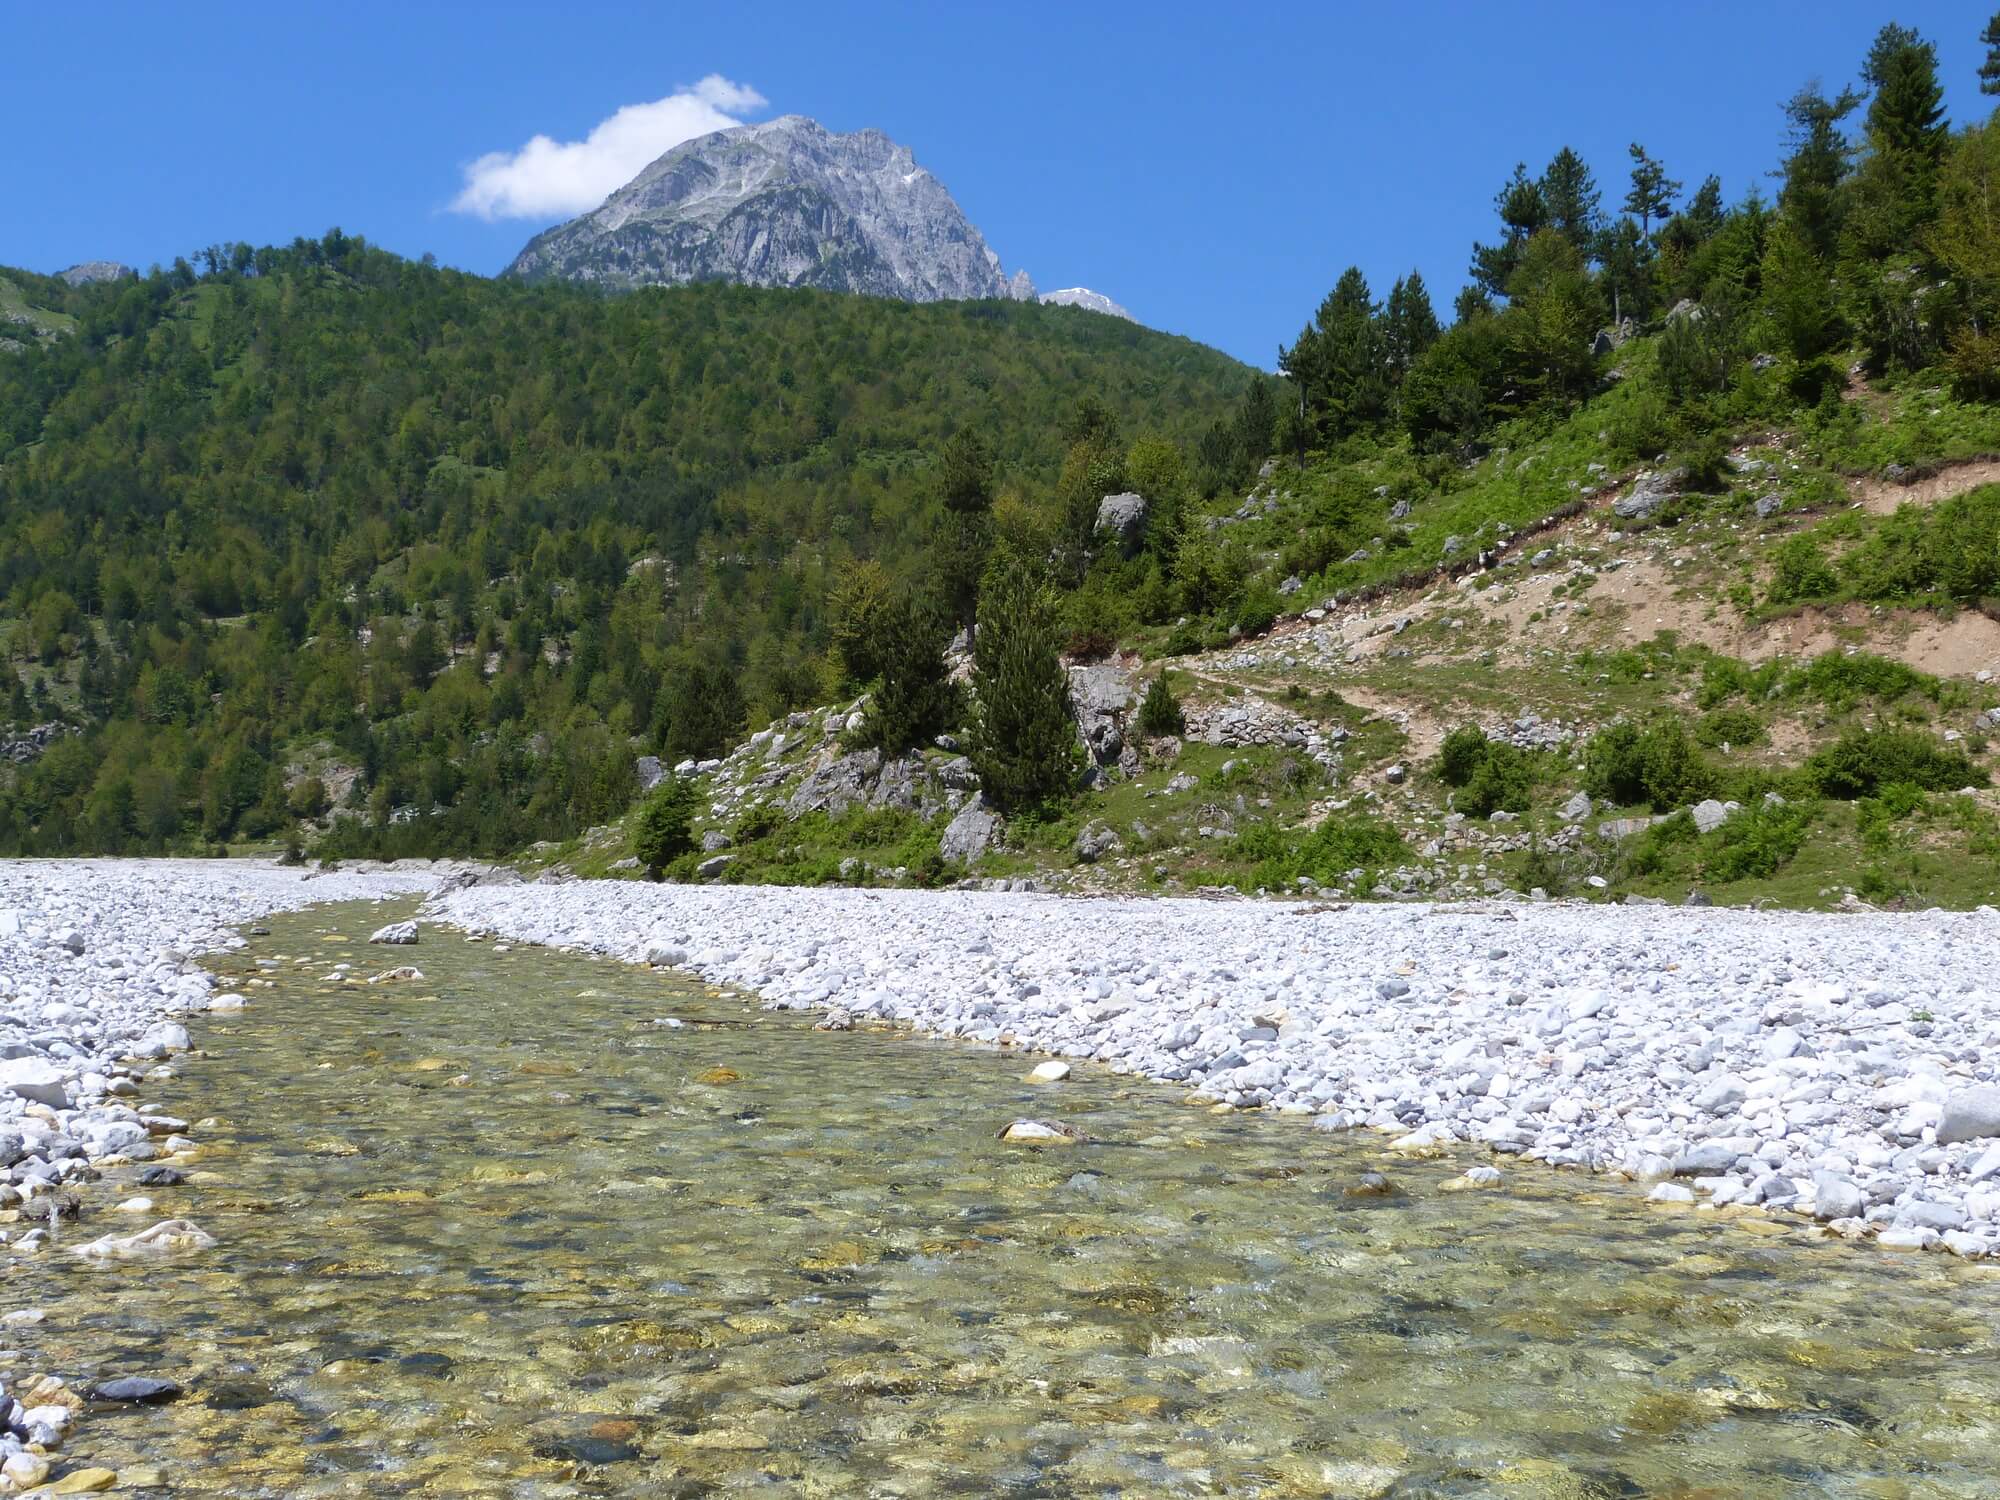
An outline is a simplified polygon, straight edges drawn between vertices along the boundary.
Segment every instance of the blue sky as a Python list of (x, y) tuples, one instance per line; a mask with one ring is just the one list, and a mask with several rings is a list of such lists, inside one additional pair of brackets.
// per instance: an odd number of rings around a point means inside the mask
[[(195, 9), (114, 2), (106, 6), (10, 8), (0, 42), (16, 61), (0, 91), (0, 262), (51, 271), (89, 257), (148, 265), (220, 240), (281, 241), (336, 225), (394, 250), (492, 274), (554, 215), (491, 220), (455, 209), (469, 164), (541, 136), (579, 142), (622, 107), (659, 100), (711, 76), (769, 103), (738, 118), (807, 113), (835, 129), (881, 126), (945, 182), (1011, 270), (1024, 266), (1043, 289), (1083, 283), (1114, 296), (1146, 321), (1269, 366), (1346, 265), (1359, 263), (1380, 295), (1397, 274), (1420, 268), (1442, 313), (1462, 280), (1471, 240), (1492, 233), (1491, 198), (1518, 158), (1537, 170), (1565, 142), (1586, 155), (1613, 205), (1625, 189), (1627, 142), (1640, 140), (1690, 187), (1714, 170), (1732, 200), (1777, 164), (1782, 100), (1809, 78), (1850, 82), (1873, 34), (1896, 10), (1835, 0), (1808, 3), (1218, 6), (678, 5), (205, 4)], [(1900, 16), (1937, 42), (1954, 121), (1985, 113), (1974, 75), (1988, 5), (1905, 4)]]

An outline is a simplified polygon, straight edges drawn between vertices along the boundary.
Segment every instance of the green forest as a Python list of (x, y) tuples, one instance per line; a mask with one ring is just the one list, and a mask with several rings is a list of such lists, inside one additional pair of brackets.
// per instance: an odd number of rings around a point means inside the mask
[(21, 297), (74, 325), (71, 335), (0, 357), (0, 580), (16, 727), (61, 720), (73, 727), (0, 794), (0, 849), (39, 852), (196, 847), (279, 836), (339, 803), (341, 836), (368, 850), (497, 852), (569, 834), (620, 812), (633, 796), (635, 756), (708, 754), (744, 728), (840, 689), (827, 604), (844, 569), (913, 575), (938, 512), (938, 454), (956, 431), (976, 431), (995, 460), (1001, 497), (1039, 507), (1055, 487), (1076, 405), (1170, 452), (1239, 400), (1252, 372), (1211, 349), (1096, 314), (1016, 302), (934, 305), (711, 285), (617, 296), (488, 280), (400, 259), (339, 232), (279, 249), (221, 246), (137, 280), (79, 287), (10, 270)]
[[(1287, 603), (1385, 585), (1450, 563), (1462, 536), (1534, 525), (1576, 501), (1576, 472), (1662, 463), (1689, 494), (1723, 488), (1731, 442), (1782, 425), (1839, 473), (1882, 465), (1852, 391), (1948, 390), (1898, 435), (1930, 458), (2000, 450), (2000, 121), (1948, 121), (1932, 43), (1890, 23), (1840, 90), (1810, 84), (1743, 125), (1773, 138), (1770, 193), (1631, 147), (1614, 171), (1568, 150), (1507, 176), (1449, 309), (1411, 272), (1378, 298), (1359, 268), (1341, 274), (1267, 377), (1200, 345), (1096, 314), (1026, 303), (929, 304), (709, 285), (621, 294), (487, 280), (392, 256), (338, 231), (280, 248), (221, 245), (137, 279), (85, 286), (8, 270), (0, 287), (39, 316), (45, 335), (0, 356), (0, 608), (15, 730), (58, 721), (69, 728), (0, 789), (0, 852), (161, 851), (317, 834), (321, 854), (498, 853), (577, 835), (630, 805), (637, 756), (704, 757), (788, 710), (876, 690), (869, 735), (892, 749), (963, 727), (1021, 806), (1061, 798), (1075, 746), (1050, 730), (1053, 652), (1189, 654), (1266, 630)], [(2000, 591), (1999, 506), (1978, 495), (1868, 564), (1880, 588), (1968, 603)], [(1151, 502), (1143, 536), (1120, 548), (1095, 532), (1100, 499), (1129, 488)], [(940, 687), (943, 642), (978, 618), (983, 636), (972, 697)], [(1793, 602), (1855, 587), (1803, 544), (1784, 575)], [(1289, 502), (1281, 525), (1239, 506), (1266, 482)], [(2000, 16), (1979, 87), (2000, 94)], [(1539, 470), (1495, 461), (1531, 445), (1556, 459)]]

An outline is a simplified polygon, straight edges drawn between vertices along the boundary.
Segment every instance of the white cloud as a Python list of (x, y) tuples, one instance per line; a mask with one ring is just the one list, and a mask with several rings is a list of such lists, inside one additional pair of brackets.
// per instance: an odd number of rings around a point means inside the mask
[(654, 102), (624, 106), (596, 126), (582, 142), (560, 142), (538, 134), (517, 152), (488, 152), (465, 168), (465, 185), (450, 207), (491, 221), (503, 218), (541, 218), (577, 214), (595, 207), (664, 152), (689, 139), (744, 123), (740, 116), (766, 108), (768, 101), (752, 88), (713, 74)]

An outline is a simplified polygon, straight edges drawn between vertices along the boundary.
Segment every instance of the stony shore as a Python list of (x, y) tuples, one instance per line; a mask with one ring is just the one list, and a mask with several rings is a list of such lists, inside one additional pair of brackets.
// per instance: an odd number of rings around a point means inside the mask
[[(192, 1143), (190, 1123), (147, 1108), (147, 1087), (171, 1075), (173, 1058), (191, 1045), (183, 1020), (189, 1013), (240, 1006), (243, 998), (218, 993), (193, 956), (243, 944), (235, 929), (266, 914), (332, 901), (385, 898), (431, 890), (436, 877), (427, 869), (315, 875), (262, 863), (159, 860), (135, 861), (0, 862), (0, 1221), (0, 1256), (12, 1258), (74, 1253), (105, 1261), (139, 1259), (212, 1244), (200, 1228), (172, 1214), (173, 1160)], [(140, 1376), (78, 1393), (53, 1374), (9, 1358), (17, 1388), (0, 1387), (0, 1495), (33, 1490), (49, 1477), (70, 1425), (87, 1397), (108, 1401), (162, 1400), (164, 1383)], [(139, 1193), (121, 1203), (123, 1224), (68, 1224), (73, 1187), (113, 1168), (139, 1168)], [(0, 1345), (32, 1340), (46, 1351), (57, 1341), (35, 1334), (41, 1311), (15, 1297), (0, 1309)], [(84, 1469), (60, 1476), (62, 1485), (101, 1488), (112, 1481), (109, 1471)]]
[(1183, 1085), (1216, 1103), (1313, 1116), (1319, 1129), (1382, 1129), (1391, 1150), (1424, 1152), (1462, 1143), (1552, 1164), (1628, 1175), (1663, 1202), (1808, 1218), (1893, 1248), (1943, 1248), (1968, 1257), (2000, 1253), (2000, 913), (1821, 914), (1514, 904), (1313, 906), (1155, 899), (1074, 900), (1034, 894), (580, 884), (472, 888), (441, 896), (429, 909), (438, 920), (524, 942), (573, 947), (631, 962), (681, 966), (767, 1002), (1085, 1060)]
[[(769, 1005), (1079, 1059), (1179, 1084), (1217, 1105), (1309, 1116), (1318, 1129), (1377, 1128), (1390, 1151), (1478, 1150), (1633, 1177), (1663, 1202), (1815, 1220), (1886, 1246), (2000, 1255), (2000, 992), (1991, 972), (2000, 914), (1817, 915), (1540, 905), (1336, 907), (1165, 899), (1072, 899), (1029, 894), (578, 884), (485, 884), (433, 894), (425, 919), (495, 936), (684, 969), (758, 995)], [(202, 971), (194, 955), (242, 944), (235, 929), (266, 914), (315, 904), (436, 892), (448, 866), (312, 874), (238, 861), (0, 863), (0, 1248), (11, 1258), (70, 1253), (120, 1258), (204, 1247), (206, 1236), (172, 1214), (173, 1161), (200, 1129), (147, 1108), (146, 1093), (189, 1045), (187, 1015), (242, 1005)], [(0, 1391), (0, 1494), (32, 1488), (47, 1472), (83, 1396), (13, 1360), (14, 1391)], [(113, 1167), (158, 1174), (162, 1187), (115, 1230), (55, 1222), (71, 1187)], [(16, 1303), (0, 1319), (34, 1344), (34, 1308)], [(1482, 1161), (1467, 1176), (1487, 1185), (1504, 1176)], [(1045, 1115), (1062, 1129), (1059, 1084)]]

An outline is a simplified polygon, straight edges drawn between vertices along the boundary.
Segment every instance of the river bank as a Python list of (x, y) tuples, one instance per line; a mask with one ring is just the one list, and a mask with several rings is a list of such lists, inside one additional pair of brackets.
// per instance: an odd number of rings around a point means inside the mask
[(1417, 1154), (1463, 1142), (1551, 1164), (1626, 1174), (1664, 1201), (1805, 1217), (1892, 1248), (1943, 1248), (1973, 1258), (2000, 1251), (2000, 999), (1989, 965), (2000, 917), (1992, 912), (1844, 916), (1518, 904), (1313, 906), (1184, 900), (1071, 900), (1031, 894), (578, 884), (457, 890), (431, 903), (436, 919), (512, 939), (679, 967), (759, 995), (767, 1004), (1083, 1059), (1180, 1085), (1215, 1104), (1311, 1115), (1319, 1128), (1373, 1127), (1392, 1134), (1390, 1149)]
[[(184, 1020), (196, 1013), (241, 1005), (241, 997), (219, 993), (196, 957), (242, 946), (237, 928), (263, 917), (327, 902), (406, 896), (431, 889), (436, 879), (428, 869), (323, 875), (247, 861), (0, 861), (0, 1253), (14, 1261), (77, 1252), (104, 1263), (147, 1258), (205, 1238), (200, 1228), (172, 1215), (167, 1193), (125, 1199), (120, 1223), (72, 1224), (80, 1209), (73, 1191), (112, 1169), (145, 1166), (136, 1181), (176, 1182), (199, 1133), (188, 1120), (150, 1107), (147, 1097), (174, 1076), (174, 1059), (193, 1045)], [(12, 1392), (0, 1386), (0, 1494), (29, 1490), (44, 1479), (86, 1397), (46, 1371), (31, 1370)], [(18, 1303), (0, 1312), (0, 1346), (16, 1341), (41, 1320), (38, 1308)], [(147, 1399), (141, 1384), (102, 1399)]]

